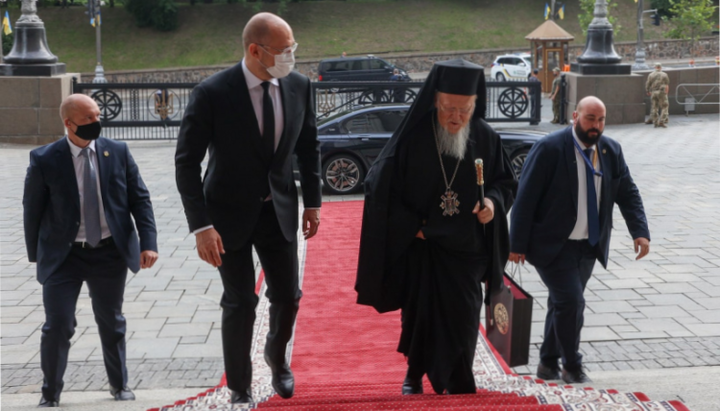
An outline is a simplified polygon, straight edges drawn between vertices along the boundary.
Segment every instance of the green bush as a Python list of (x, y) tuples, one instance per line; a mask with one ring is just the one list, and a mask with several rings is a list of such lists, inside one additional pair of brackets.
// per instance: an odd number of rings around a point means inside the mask
[(138, 27), (152, 27), (162, 31), (170, 31), (176, 29), (178, 25), (178, 11), (174, 0), (124, 0), (125, 7), (135, 18), (136, 23)]
[(158, 0), (153, 19), (153, 27), (162, 31), (170, 31), (175, 30), (178, 26), (178, 11), (174, 0)]

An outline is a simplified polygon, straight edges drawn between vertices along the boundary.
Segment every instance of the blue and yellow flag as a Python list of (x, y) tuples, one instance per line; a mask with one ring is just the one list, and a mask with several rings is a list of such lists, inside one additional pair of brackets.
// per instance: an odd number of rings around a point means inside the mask
[(12, 33), (11, 23), (10, 22), (10, 18), (8, 13), (6, 10), (5, 17), (4, 15), (2, 22), (3, 32), (6, 36)]
[(564, 13), (565, 5), (564, 5), (559, 9), (558, 14), (560, 19), (563, 20), (564, 20)]
[(546, 21), (550, 16), (551, 12), (549, 5), (546, 2), (544, 17)]

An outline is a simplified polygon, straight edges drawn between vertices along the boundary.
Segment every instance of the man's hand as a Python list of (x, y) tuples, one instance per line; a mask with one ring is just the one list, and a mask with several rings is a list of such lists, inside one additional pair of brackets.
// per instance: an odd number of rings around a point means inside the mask
[(492, 200), (486, 197), (484, 199), (484, 203), (485, 207), (481, 210), (479, 201), (477, 202), (475, 207), (472, 212), (477, 215), (478, 221), (483, 224), (486, 224), (493, 220), (494, 216), (494, 204)]
[(220, 255), (225, 253), (225, 252), (221, 238), (218, 232), (213, 227), (196, 234), (196, 244), (199, 257), (204, 261), (215, 267), (221, 266), (222, 262)]
[(141, 269), (150, 268), (152, 267), (159, 257), (157, 252), (149, 250), (141, 251), (140, 260), (140, 265)]
[(320, 222), (320, 209), (305, 209), (303, 213), (303, 220), (302, 224), (303, 234), (305, 239), (309, 239), (313, 237), (317, 232)]
[(516, 253), (510, 252), (508, 260), (516, 264), (524, 264), (525, 262), (525, 255), (523, 254)]
[(637, 255), (636, 260), (640, 259), (647, 255), (650, 251), (649, 240), (646, 238), (639, 237), (634, 240), (634, 251), (639, 254)]

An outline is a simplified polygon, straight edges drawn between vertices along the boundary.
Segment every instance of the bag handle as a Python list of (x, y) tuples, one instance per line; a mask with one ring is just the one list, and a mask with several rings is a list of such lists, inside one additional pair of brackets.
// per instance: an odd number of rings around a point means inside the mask
[(510, 261), (508, 261), (505, 267), (505, 270), (509, 275), (518, 285), (522, 286), (522, 274), (523, 268), (521, 264), (514, 263)]

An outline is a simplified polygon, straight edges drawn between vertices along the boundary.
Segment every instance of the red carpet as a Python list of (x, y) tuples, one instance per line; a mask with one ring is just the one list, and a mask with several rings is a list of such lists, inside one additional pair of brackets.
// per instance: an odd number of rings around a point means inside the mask
[[(558, 386), (541, 381), (509, 375), (509, 369), (483, 339), (479, 344), (476, 376), (480, 390), (474, 395), (441, 396), (433, 394), (402, 396), (400, 392), (406, 369), (404, 358), (396, 350), (400, 329), (399, 312), (380, 315), (371, 308), (357, 305), (354, 288), (362, 213), (362, 202), (332, 202), (323, 204), (321, 227), (316, 237), (308, 241), (302, 288), (304, 293), (296, 325), (291, 365), (296, 379), (295, 397), (285, 401), (276, 395), (254, 406), (267, 410), (295, 411), (300, 410), (412, 410), (425, 409), (499, 411), (592, 410), (615, 411), (644, 410), (689, 411), (680, 401), (651, 402), (640, 393), (622, 393), (612, 390), (597, 390)], [(219, 387), (198, 398), (154, 410), (228, 410), (232, 409), (222, 380)], [(433, 393), (429, 383), (425, 379), (425, 393)]]

